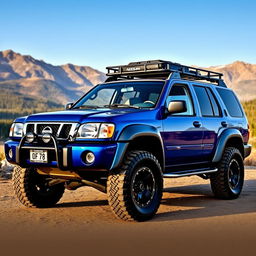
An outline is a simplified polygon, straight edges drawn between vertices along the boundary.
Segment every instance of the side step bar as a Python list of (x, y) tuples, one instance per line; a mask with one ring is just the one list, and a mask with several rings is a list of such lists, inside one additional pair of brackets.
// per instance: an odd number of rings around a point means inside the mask
[(216, 168), (212, 169), (199, 169), (183, 171), (177, 172), (167, 173), (163, 174), (163, 178), (176, 178), (190, 176), (195, 175), (199, 175), (213, 173), (218, 171), (218, 169)]

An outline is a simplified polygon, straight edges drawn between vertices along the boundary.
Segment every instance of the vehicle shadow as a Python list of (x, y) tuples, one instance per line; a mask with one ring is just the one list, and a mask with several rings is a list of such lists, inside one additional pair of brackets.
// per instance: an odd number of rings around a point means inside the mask
[(87, 201), (71, 202), (66, 202), (60, 203), (54, 206), (56, 208), (60, 208), (83, 207), (87, 207), (100, 206), (104, 206), (108, 205), (108, 201), (106, 200), (96, 200), (94, 201)]
[[(158, 213), (152, 221), (153, 222), (171, 221), (212, 217), (239, 214), (243, 214), (247, 213), (256, 212), (256, 204), (255, 200), (256, 196), (256, 180), (247, 180), (245, 182), (243, 191), (239, 198), (235, 200), (224, 200), (216, 199), (213, 195), (209, 184), (201, 185), (195, 185), (178, 187), (170, 188), (165, 188), (161, 205), (168, 206), (170, 207), (170, 211)], [(173, 193), (176, 196), (172, 196)]]
[[(255, 200), (256, 196), (256, 180), (247, 180), (245, 182), (243, 191), (239, 198), (235, 200), (224, 200), (216, 199), (213, 195), (209, 184), (204, 184), (165, 188), (164, 192), (160, 207), (160, 212), (156, 214), (155, 218), (150, 221), (155, 222), (172, 221), (193, 219), (240, 214), (255, 212), (256, 214), (256, 204)], [(108, 206), (108, 200), (92, 200), (90, 201), (68, 202), (63, 202), (56, 205), (55, 208), (89, 207), (102, 206)], [(166, 212), (161, 212), (161, 206), (164, 206)]]

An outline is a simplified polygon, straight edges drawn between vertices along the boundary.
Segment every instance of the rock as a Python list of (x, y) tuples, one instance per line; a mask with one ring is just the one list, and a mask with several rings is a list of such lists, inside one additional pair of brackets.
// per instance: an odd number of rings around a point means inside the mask
[(10, 179), (12, 176), (12, 172), (14, 168), (14, 165), (12, 165), (5, 159), (1, 161), (0, 164), (0, 177), (6, 179)]

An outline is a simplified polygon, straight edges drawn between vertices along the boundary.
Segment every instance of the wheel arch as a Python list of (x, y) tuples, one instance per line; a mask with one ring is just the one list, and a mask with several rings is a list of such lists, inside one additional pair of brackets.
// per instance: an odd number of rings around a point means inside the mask
[(118, 139), (118, 145), (115, 157), (111, 167), (111, 171), (112, 170), (119, 167), (122, 162), (126, 152), (133, 150), (143, 150), (151, 152), (152, 154), (156, 156), (160, 164), (163, 172), (165, 165), (165, 158), (163, 141), (159, 132), (155, 127), (147, 125), (131, 125), (123, 129)]
[(224, 131), (223, 131), (218, 141), (213, 159), (213, 162), (216, 163), (220, 161), (222, 157), (224, 151), (226, 147), (234, 147), (238, 149), (241, 153), (241, 154), (244, 159), (244, 147), (243, 138), (240, 132), (236, 129), (228, 129)]

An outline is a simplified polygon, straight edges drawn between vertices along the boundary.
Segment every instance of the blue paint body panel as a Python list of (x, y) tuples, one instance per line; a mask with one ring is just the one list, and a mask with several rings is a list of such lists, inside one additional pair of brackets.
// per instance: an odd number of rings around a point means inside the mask
[[(176, 79), (165, 80), (159, 100), (154, 108), (146, 109), (136, 109), (128, 108), (112, 109), (108, 108), (84, 110), (68, 110), (55, 112), (35, 114), (25, 117), (17, 118), (15, 122), (28, 123), (39, 122), (46, 123), (50, 122), (75, 123), (78, 125), (94, 122), (103, 123), (113, 123), (115, 126), (115, 131), (112, 139), (95, 139), (79, 140), (71, 142), (60, 143), (59, 149), (61, 156), (63, 148), (67, 148), (68, 155), (67, 158), (68, 164), (67, 168), (77, 170), (105, 169), (108, 170), (121, 163), (126, 146), (136, 136), (145, 136), (145, 131), (148, 136), (153, 135), (161, 141), (164, 162), (162, 166), (167, 168), (182, 165), (191, 166), (191, 164), (199, 164), (204, 163), (211, 165), (219, 141), (225, 130), (230, 129), (236, 129), (241, 134), (242, 144), (247, 144), (249, 138), (248, 123), (245, 115), (241, 118), (235, 118), (230, 116), (222, 100), (216, 91), (215, 85)], [(184, 84), (189, 89), (194, 107), (194, 116), (171, 116), (166, 114), (166, 103), (171, 87), (176, 84)], [(223, 114), (219, 117), (205, 117), (201, 114), (198, 100), (193, 87), (195, 84), (211, 88), (218, 101)], [(16, 164), (16, 154), (19, 143), (19, 138), (12, 138), (5, 143), (5, 149), (7, 160)], [(23, 159), (27, 166), (42, 166), (57, 167), (58, 163), (54, 157), (46, 164), (38, 164), (30, 163), (28, 159)], [(83, 153), (89, 151), (95, 153), (95, 162), (90, 165), (86, 164), (83, 160)], [(195, 121), (200, 122), (200, 127), (193, 126)], [(9, 152), (11, 148), (13, 152), (13, 157), (9, 158)], [(225, 128), (222, 124), (223, 120), (228, 124)], [(134, 81), (127, 81), (124, 83), (134, 84)], [(133, 128), (128, 131), (128, 126)], [(53, 154), (50, 150), (48, 154)]]

